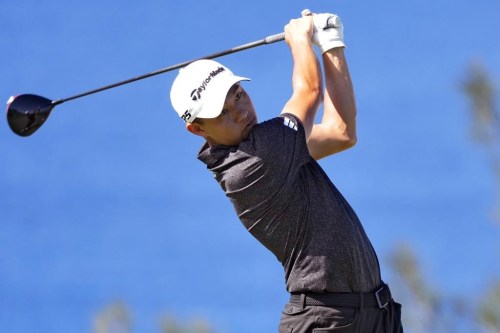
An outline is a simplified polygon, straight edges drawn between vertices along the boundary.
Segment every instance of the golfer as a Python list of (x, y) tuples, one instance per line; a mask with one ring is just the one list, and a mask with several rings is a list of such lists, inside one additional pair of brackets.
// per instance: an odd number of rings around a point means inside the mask
[[(227, 67), (211, 60), (199, 60), (181, 69), (173, 84), (170, 95), (173, 107), (186, 124), (187, 131), (205, 140), (197, 158), (205, 163), (233, 205), (239, 218), (248, 231), (276, 256), (283, 266), (290, 300), (285, 306), (279, 326), (279, 332), (305, 333), (310, 332), (403, 332), (400, 321), (401, 306), (393, 300), (388, 286), (382, 282), (377, 256), (356, 214), (319, 165), (318, 160), (352, 147), (356, 142), (356, 107), (353, 89), (344, 53), (343, 26), (338, 16), (331, 14), (309, 14), (291, 21), (285, 27), (285, 38), (293, 57), (292, 95), (277, 117), (259, 123), (252, 101), (240, 83), (250, 79), (234, 75)], [(324, 85), (319, 61), (312, 46), (317, 45), (322, 55)], [(322, 123), (314, 124), (316, 113), (323, 102)], [(337, 22), (336, 27), (326, 29), (328, 20)]]

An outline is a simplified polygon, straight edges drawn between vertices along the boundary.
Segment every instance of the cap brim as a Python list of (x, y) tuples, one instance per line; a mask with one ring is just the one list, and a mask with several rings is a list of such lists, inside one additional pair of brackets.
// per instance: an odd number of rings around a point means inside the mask
[(250, 81), (250, 79), (248, 78), (237, 76), (233, 76), (231, 80), (225, 80), (221, 81), (220, 85), (216, 87), (214, 85), (212, 92), (210, 96), (203, 104), (202, 110), (196, 115), (196, 118), (216, 118), (222, 111), (226, 97), (229, 91), (233, 85), (239, 82), (244, 81)]

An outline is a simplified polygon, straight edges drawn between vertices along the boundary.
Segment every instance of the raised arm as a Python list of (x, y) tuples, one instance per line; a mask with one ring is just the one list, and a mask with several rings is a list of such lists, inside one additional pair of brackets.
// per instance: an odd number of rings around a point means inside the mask
[(312, 130), (316, 113), (321, 102), (322, 96), (322, 82), (319, 62), (312, 47), (311, 37), (313, 32), (313, 23), (311, 15), (297, 19), (291, 20), (289, 24), (285, 26), (285, 38), (287, 43), (290, 48), (293, 60), (293, 69), (292, 84), (293, 92), (291, 97), (284, 107), (281, 113), (290, 113), (296, 115), (303, 123), (306, 135), (306, 141), (310, 137)]
[[(338, 16), (331, 14), (314, 14), (315, 33), (312, 40), (321, 49), (325, 76), (325, 86), (323, 115), (320, 124), (314, 124), (308, 143), (310, 155), (317, 160), (352, 147), (356, 142), (356, 116), (357, 112), (353, 87), (344, 51), (343, 32), (343, 24)], [(337, 28), (323, 29), (334, 15)]]
[(325, 76), (324, 108), (322, 119), (320, 124), (315, 124), (308, 142), (308, 146), (311, 156), (317, 160), (344, 150), (349, 148), (355, 145), (357, 139), (356, 130), (356, 117), (357, 111), (354, 91), (343, 48), (334, 48), (324, 53), (323, 57)]

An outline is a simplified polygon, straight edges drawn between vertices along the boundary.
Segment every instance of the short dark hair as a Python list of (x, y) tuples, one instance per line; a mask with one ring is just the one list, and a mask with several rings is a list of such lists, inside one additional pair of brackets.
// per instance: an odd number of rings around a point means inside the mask
[(199, 125), (203, 125), (203, 118), (196, 118), (191, 122)]

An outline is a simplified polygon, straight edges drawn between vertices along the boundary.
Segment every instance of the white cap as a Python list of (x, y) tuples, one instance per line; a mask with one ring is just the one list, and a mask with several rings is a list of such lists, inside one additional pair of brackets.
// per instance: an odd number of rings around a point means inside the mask
[(222, 111), (226, 96), (230, 88), (237, 82), (250, 79), (234, 75), (228, 68), (215, 61), (206, 59), (202, 59), (194, 62), (181, 69), (172, 86), (170, 93), (171, 104), (179, 116), (186, 122), (191, 122), (196, 118), (216, 118)]

